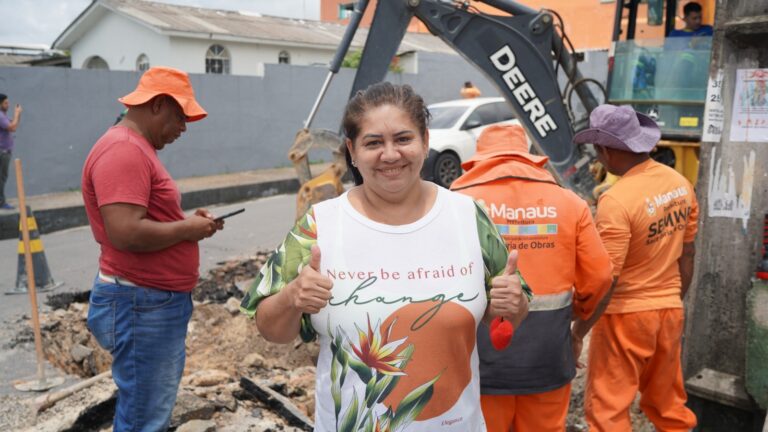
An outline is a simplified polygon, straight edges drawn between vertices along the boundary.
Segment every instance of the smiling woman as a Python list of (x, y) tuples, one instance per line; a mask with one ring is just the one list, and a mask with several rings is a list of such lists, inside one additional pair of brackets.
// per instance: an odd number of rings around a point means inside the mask
[(240, 307), (256, 320), (256, 326), (265, 339), (286, 344), (300, 334), (306, 342), (319, 337), (321, 349), (316, 373), (316, 431), (405, 431), (482, 432), (486, 430), (480, 408), (476, 330), (483, 316), (501, 315), (517, 326), (528, 312), (522, 279), (515, 272), (515, 258), (508, 259), (506, 246), (484, 211), (470, 199), (420, 179), (419, 174), (428, 150), (428, 112), (422, 99), (411, 87), (380, 83), (356, 94), (348, 103), (343, 120), (348, 163), (357, 175), (357, 186), (337, 198), (316, 204), (300, 219), (251, 286)]
[(356, 176), (358, 187), (349, 192), (351, 203), (367, 216), (385, 223), (398, 224), (410, 223), (427, 212), (434, 202), (437, 188), (420, 180), (420, 172), (428, 153), (428, 140), (427, 123), (430, 115), (422, 99), (408, 86), (395, 86), (389, 83), (382, 83), (357, 94), (348, 104), (343, 122), (346, 137), (347, 160)]

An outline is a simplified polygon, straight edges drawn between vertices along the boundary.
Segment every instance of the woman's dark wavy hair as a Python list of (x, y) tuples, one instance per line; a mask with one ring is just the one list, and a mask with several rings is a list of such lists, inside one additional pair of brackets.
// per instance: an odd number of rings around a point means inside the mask
[[(392, 105), (404, 111), (418, 128), (422, 138), (425, 138), (428, 123), (430, 118), (430, 114), (422, 97), (417, 94), (410, 85), (396, 85), (389, 82), (382, 82), (371, 85), (367, 89), (358, 91), (348, 103), (345, 110), (342, 124), (344, 135), (354, 143), (360, 132), (360, 122), (367, 111), (385, 105)], [(358, 170), (352, 166), (350, 153), (345, 147), (345, 156), (347, 167), (353, 174), (356, 186), (362, 184), (363, 180)]]

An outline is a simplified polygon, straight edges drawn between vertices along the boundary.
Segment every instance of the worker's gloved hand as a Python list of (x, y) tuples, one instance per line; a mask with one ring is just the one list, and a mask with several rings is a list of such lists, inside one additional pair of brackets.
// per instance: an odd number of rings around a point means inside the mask
[(495, 317), (490, 324), (490, 339), (492, 344), (496, 350), (504, 350), (510, 343), (514, 334), (514, 327), (511, 322), (500, 317)]

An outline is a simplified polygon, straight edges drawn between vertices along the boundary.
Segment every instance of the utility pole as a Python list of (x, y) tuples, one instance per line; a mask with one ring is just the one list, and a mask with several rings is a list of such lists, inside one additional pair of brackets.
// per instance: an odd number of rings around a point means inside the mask
[(768, 210), (768, 95), (766, 91), (768, 70), (768, 0), (718, 0), (716, 8), (711, 64), (697, 191), (700, 208), (700, 220), (696, 246), (694, 285), (686, 300), (686, 324), (683, 359), (689, 403), (699, 419), (699, 430), (761, 431), (768, 402), (768, 282), (755, 280), (754, 276), (762, 258), (762, 244)]

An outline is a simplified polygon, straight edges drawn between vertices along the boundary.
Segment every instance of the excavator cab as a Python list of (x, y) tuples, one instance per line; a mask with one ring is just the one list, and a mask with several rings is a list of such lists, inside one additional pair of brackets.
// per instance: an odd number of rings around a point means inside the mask
[[(609, 55), (608, 102), (617, 105), (630, 105), (639, 112), (647, 114), (657, 122), (662, 132), (662, 139), (652, 155), (656, 160), (674, 168), (695, 184), (698, 176), (698, 150), (702, 135), (704, 108), (707, 90), (712, 42), (711, 31), (681, 31), (685, 26), (683, 8), (689, 1), (678, 4), (677, 0), (617, 0), (612, 46)], [(714, 17), (715, 0), (698, 0), (702, 25), (711, 25)]]

